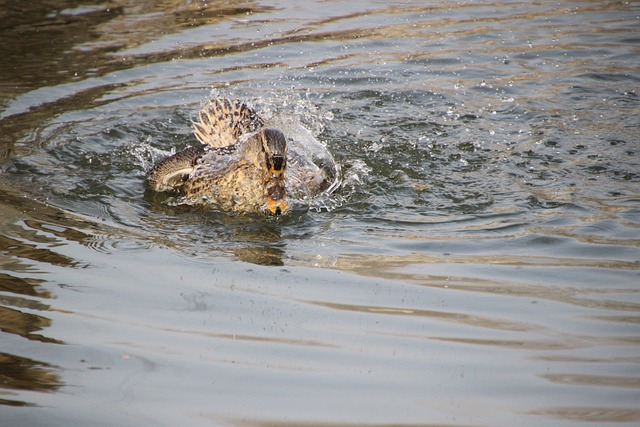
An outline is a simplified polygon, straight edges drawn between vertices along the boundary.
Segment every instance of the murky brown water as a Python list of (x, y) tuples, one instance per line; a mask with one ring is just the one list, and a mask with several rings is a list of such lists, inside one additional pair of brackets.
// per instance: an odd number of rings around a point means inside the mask
[[(351, 2), (333, 1), (199, 2), (0, 2), (0, 288), (0, 425), (260, 425), (484, 425), (511, 426), (636, 425), (640, 420), (640, 103), (640, 5), (636, 2)], [(300, 202), (289, 216), (277, 221), (174, 206), (145, 190), (144, 175), (158, 158), (195, 142), (190, 123), (202, 101), (217, 95), (244, 98), (266, 116), (283, 114), (306, 126), (328, 147), (342, 167), (342, 185), (332, 197), (310, 206)]]

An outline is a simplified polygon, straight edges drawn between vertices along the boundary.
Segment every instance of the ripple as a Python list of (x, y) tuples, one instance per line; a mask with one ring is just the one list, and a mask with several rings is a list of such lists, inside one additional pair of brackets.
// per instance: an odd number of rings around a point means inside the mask
[(551, 407), (530, 412), (535, 415), (541, 415), (558, 419), (587, 422), (631, 422), (640, 420), (640, 411), (634, 408), (620, 407), (610, 407), (587, 406), (583, 407)]
[(520, 322), (512, 322), (495, 318), (471, 315), (460, 313), (441, 311), (437, 311), (409, 308), (369, 306), (342, 304), (329, 302), (307, 301), (309, 303), (337, 310), (344, 310), (383, 315), (395, 315), (424, 317), (432, 319), (464, 324), (468, 326), (489, 328), (522, 332), (539, 328), (535, 325), (530, 325)]

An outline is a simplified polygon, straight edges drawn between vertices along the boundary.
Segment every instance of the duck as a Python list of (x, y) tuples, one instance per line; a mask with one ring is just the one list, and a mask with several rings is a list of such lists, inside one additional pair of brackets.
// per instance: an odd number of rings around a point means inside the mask
[(339, 184), (340, 168), (328, 150), (305, 128), (290, 117), (283, 116), (265, 120), (243, 101), (224, 98), (215, 98), (205, 103), (198, 113), (198, 120), (193, 122), (194, 134), (199, 143), (165, 158), (153, 166), (147, 177), (148, 187), (153, 191), (177, 194), (177, 204), (211, 206), (223, 211), (238, 213), (255, 213), (278, 216), (288, 213), (291, 209), (291, 200), (307, 202), (315, 198), (331, 194)]

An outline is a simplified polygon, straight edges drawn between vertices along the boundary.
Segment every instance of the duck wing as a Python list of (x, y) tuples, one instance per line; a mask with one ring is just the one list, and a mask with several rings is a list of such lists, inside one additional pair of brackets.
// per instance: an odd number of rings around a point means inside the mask
[(208, 102), (199, 112), (199, 121), (193, 123), (195, 136), (203, 145), (214, 147), (224, 147), (232, 145), (244, 134), (251, 133), (256, 131), (263, 126), (263, 121), (254, 110), (249, 107), (243, 102), (237, 100), (231, 101), (225, 98), (217, 98)]
[(204, 155), (206, 150), (204, 146), (190, 147), (167, 158), (158, 163), (153, 167), (148, 176), (148, 183), (151, 189), (157, 192), (178, 190), (184, 183), (190, 175), (198, 163), (199, 159)]

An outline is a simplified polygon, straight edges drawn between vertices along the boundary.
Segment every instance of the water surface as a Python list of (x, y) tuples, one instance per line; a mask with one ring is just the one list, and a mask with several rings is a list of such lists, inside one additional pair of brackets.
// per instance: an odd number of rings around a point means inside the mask
[[(72, 1), (2, 6), (0, 84), (0, 417), (1, 425), (315, 425), (450, 425), (454, 426), (635, 425), (640, 421), (640, 95), (640, 6), (634, 2), (404, 2), (280, 1), (238, 2), (83, 3)], [(334, 154), (342, 169), (341, 185), (331, 197), (311, 205), (298, 204), (290, 216), (278, 220), (231, 215), (199, 208), (175, 206), (145, 189), (145, 174), (160, 158), (196, 142), (190, 126), (203, 102), (216, 95), (244, 99), (266, 117), (284, 115), (305, 126)]]

